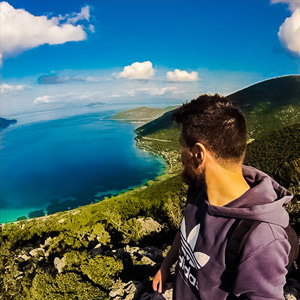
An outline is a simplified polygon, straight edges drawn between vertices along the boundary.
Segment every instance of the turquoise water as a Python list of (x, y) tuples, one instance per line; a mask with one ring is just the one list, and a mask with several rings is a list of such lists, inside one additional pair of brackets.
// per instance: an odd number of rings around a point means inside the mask
[(161, 159), (135, 147), (134, 132), (136, 125), (112, 120), (105, 118), (110, 112), (99, 112), (70, 117), (56, 120), (43, 121), (12, 126), (1, 131), (0, 160), (0, 222), (13, 221), (22, 216), (30, 217), (62, 211), (102, 200), (104, 197), (116, 194), (125, 189), (140, 185), (149, 180), (154, 178), (165, 169)]

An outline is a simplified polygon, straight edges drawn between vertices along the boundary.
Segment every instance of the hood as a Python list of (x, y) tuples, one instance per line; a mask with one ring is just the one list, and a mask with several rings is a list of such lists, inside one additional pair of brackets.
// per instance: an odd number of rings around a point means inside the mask
[(284, 208), (283, 205), (289, 202), (293, 196), (290, 192), (265, 173), (253, 167), (242, 165), (242, 171), (243, 175), (250, 187), (244, 194), (224, 206), (218, 206), (210, 205), (208, 201), (206, 201), (208, 206), (208, 212), (212, 215), (234, 218), (252, 219), (267, 222), (285, 227), (287, 227), (289, 223), (289, 218), (288, 214)]

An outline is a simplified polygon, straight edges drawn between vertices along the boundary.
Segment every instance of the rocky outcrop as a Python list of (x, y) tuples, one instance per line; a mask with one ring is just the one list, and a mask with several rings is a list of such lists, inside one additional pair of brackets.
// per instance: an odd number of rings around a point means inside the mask
[[(72, 240), (66, 231), (62, 239), (53, 232), (53, 236), (34, 236), (27, 242), (19, 245), (16, 249), (14, 255), (10, 257), (5, 267), (0, 273), (4, 270), (8, 275), (5, 279), (5, 285), (11, 285), (9, 292), (14, 295), (36, 300), (49, 299), (64, 299), (59, 295), (75, 295), (69, 299), (78, 299), (76, 295), (83, 293), (82, 299), (103, 299), (124, 300), (151, 299), (171, 299), (172, 290), (170, 284), (165, 292), (160, 295), (152, 290), (152, 280), (169, 249), (169, 242), (173, 238), (165, 239), (166, 235), (171, 236), (175, 233), (149, 216), (132, 218), (125, 222), (118, 232), (112, 231), (109, 236), (102, 224), (98, 222), (89, 232), (81, 231)], [(63, 224), (66, 217), (57, 217), (57, 224)], [(25, 230), (25, 223), (22, 224), (19, 230)], [(69, 243), (66, 249), (63, 243)], [(79, 236), (82, 242), (78, 241)]]

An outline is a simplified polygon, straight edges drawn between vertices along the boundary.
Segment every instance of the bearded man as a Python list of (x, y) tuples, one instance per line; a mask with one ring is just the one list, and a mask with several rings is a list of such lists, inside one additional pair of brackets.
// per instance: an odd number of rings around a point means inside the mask
[[(176, 109), (173, 114), (173, 118), (181, 127), (180, 143), (182, 147), (183, 179), (189, 186), (186, 205), (181, 226), (167, 255), (160, 269), (155, 276), (153, 282), (153, 289), (158, 292), (162, 291), (171, 266), (177, 261), (173, 291), (173, 299), (185, 300), (202, 299), (206, 300), (245, 299), (257, 300), (268, 299), (284, 299), (283, 290), (290, 247), (285, 230), (289, 223), (289, 217), (283, 205), (290, 201), (292, 197), (291, 193), (281, 186), (265, 173), (252, 167), (243, 165), (246, 150), (247, 140), (246, 120), (240, 109), (228, 99), (217, 95), (212, 96), (204, 95)], [(226, 271), (225, 252), (228, 241), (229, 230), (237, 219), (257, 220), (261, 222), (251, 233), (247, 241), (235, 273), (234, 278), (228, 278)]]

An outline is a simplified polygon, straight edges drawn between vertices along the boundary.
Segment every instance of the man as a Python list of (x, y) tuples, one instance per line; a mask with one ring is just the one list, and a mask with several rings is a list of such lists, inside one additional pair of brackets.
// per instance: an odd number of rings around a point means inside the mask
[[(170, 250), (160, 269), (153, 279), (153, 290), (162, 292), (170, 267), (177, 261), (173, 291), (173, 299), (185, 300), (202, 299), (206, 300), (245, 299), (257, 300), (268, 299), (284, 299), (283, 290), (290, 247), (284, 228), (289, 224), (289, 217), (282, 205), (290, 201), (292, 196), (289, 192), (266, 174), (252, 167), (243, 165), (247, 142), (246, 122), (243, 113), (225, 97), (204, 95), (176, 109), (172, 118), (181, 125), (180, 143), (182, 147), (183, 179), (189, 186), (186, 205), (180, 230), (177, 234)], [(234, 278), (226, 278), (225, 251), (228, 240), (228, 232), (235, 220), (240, 218), (263, 221), (253, 231), (247, 241)]]

